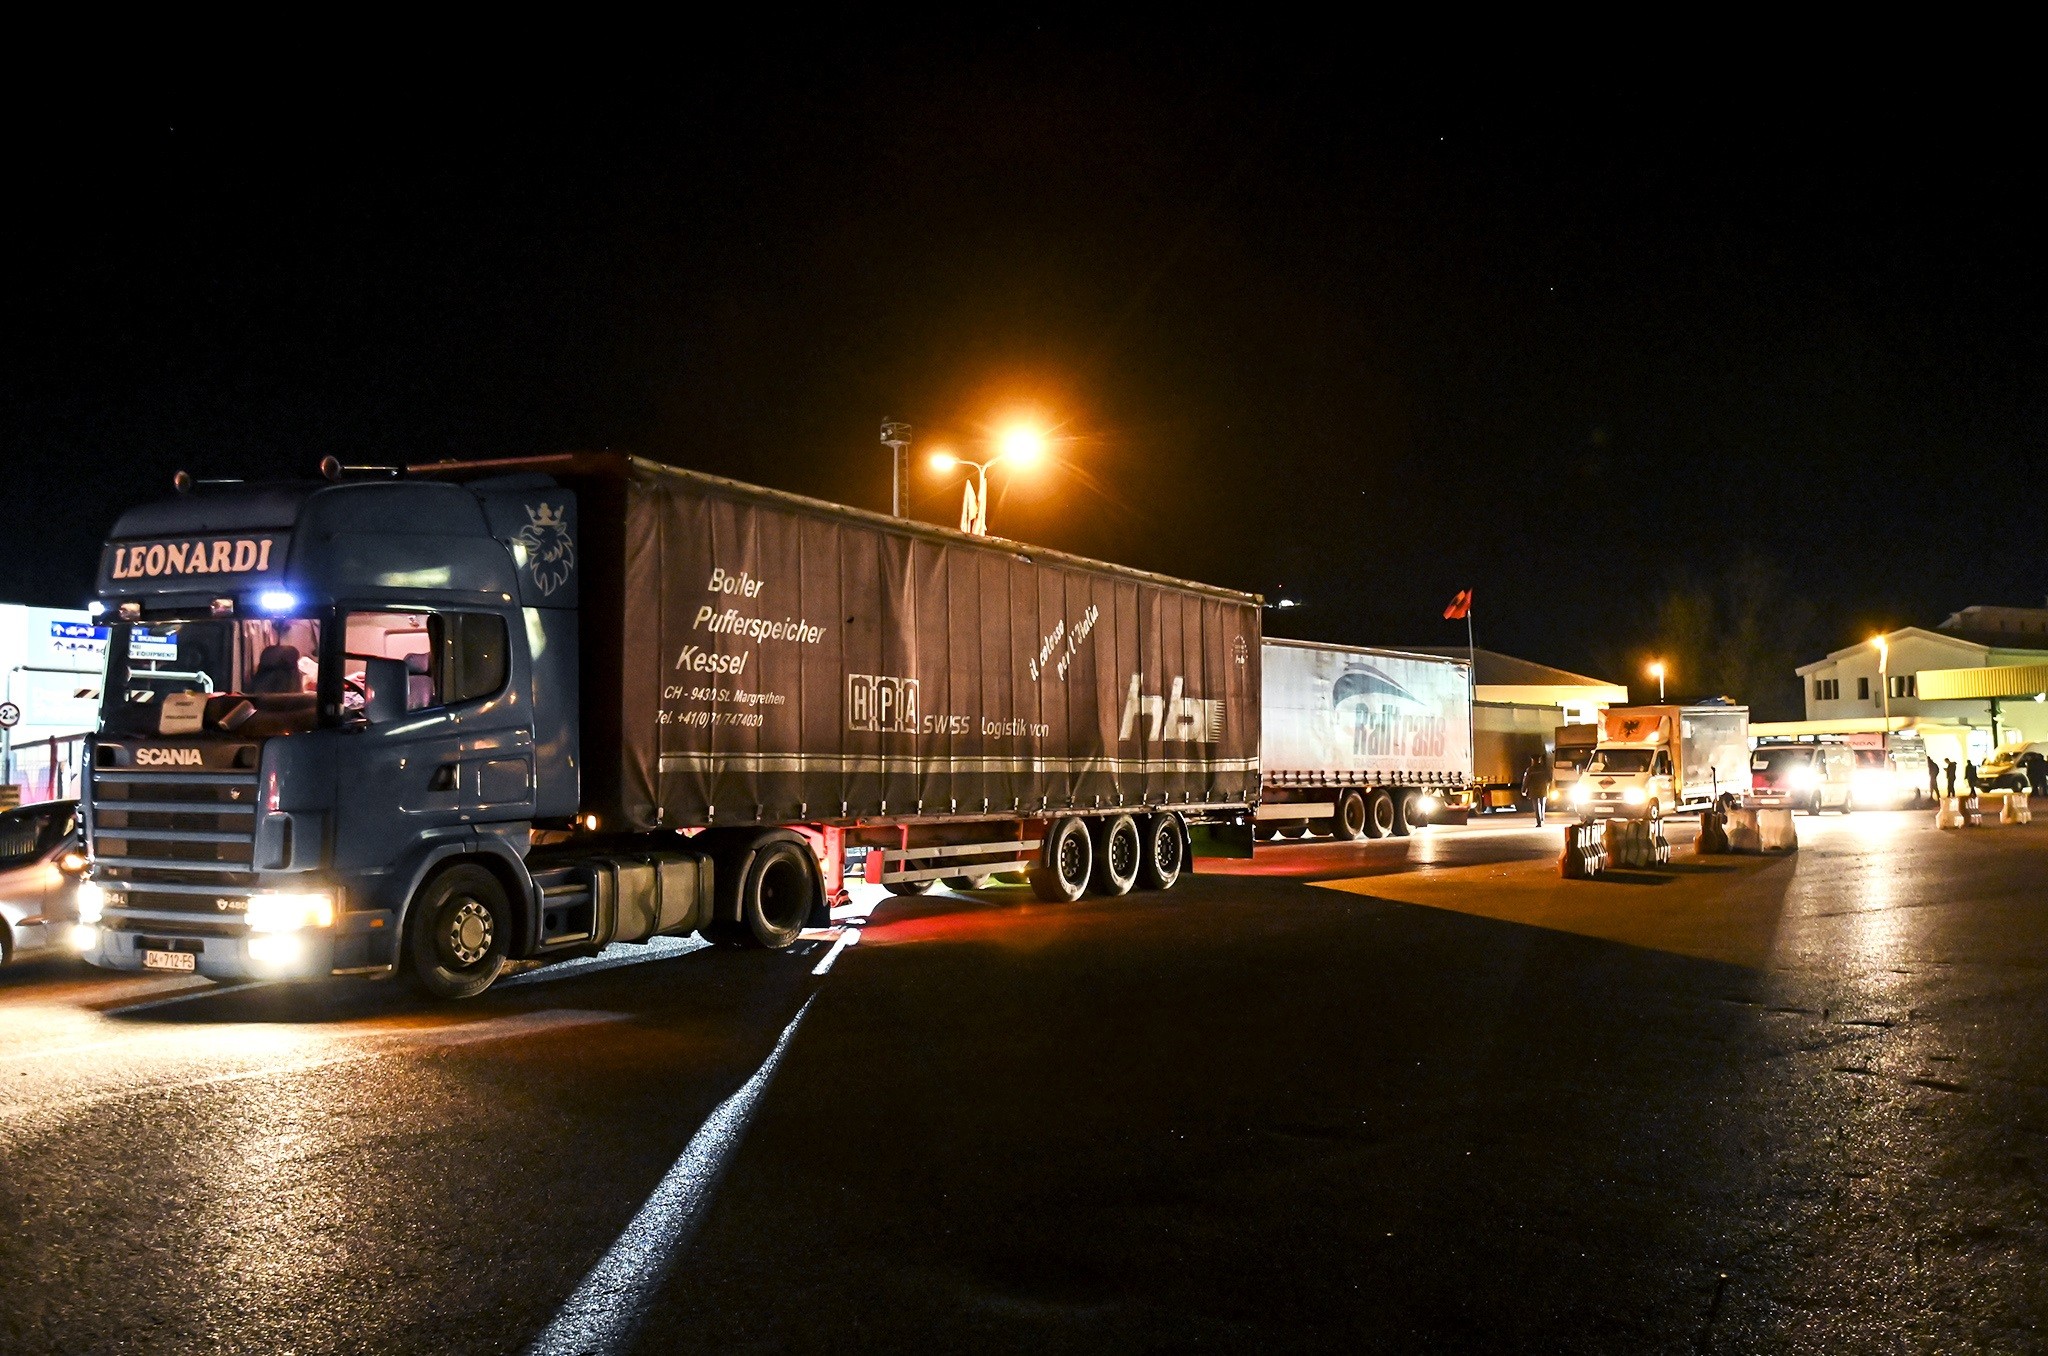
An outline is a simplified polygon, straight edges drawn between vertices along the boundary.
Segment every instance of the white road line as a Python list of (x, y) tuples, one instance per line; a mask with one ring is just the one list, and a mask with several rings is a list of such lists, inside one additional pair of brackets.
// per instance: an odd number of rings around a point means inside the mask
[(377, 1043), (373, 1048), (354, 1049), (262, 1067), (155, 1082), (144, 1082), (61, 1099), (0, 1105), (0, 1122), (55, 1112), (63, 1112), (117, 1100), (286, 1075), (336, 1065), (382, 1058), (400, 1047), (448, 1048), (512, 1038), (565, 1027), (627, 1020), (626, 1013), (553, 1009), (536, 1012), (515, 1014), (442, 1028), (402, 1028), (385, 1031), (351, 1031), (335, 1038), (369, 1039)]
[(101, 1016), (121, 1016), (160, 1008), (200, 998), (217, 996), (247, 991), (284, 982), (276, 980), (263, 981), (259, 980), (227, 985), (208, 984), (205, 988), (186, 991), (166, 998), (101, 1010)]
[(712, 1112), (616, 1242), (588, 1273), (547, 1328), (527, 1347), (527, 1356), (612, 1356), (627, 1350), (683, 1243), (687, 1240), (801, 1021), (816, 998), (812, 995), (784, 1030), (758, 1071)]
[(815, 976), (823, 976), (831, 970), (841, 951), (848, 947), (858, 944), (862, 931), (857, 927), (849, 926), (843, 930), (826, 954), (814, 968), (811, 973)]
[(501, 980), (493, 987), (499, 989), (554, 980), (580, 974), (585, 975), (622, 967), (685, 955), (711, 945), (699, 936), (686, 937), (655, 937), (643, 944), (612, 944), (597, 955), (551, 964)]

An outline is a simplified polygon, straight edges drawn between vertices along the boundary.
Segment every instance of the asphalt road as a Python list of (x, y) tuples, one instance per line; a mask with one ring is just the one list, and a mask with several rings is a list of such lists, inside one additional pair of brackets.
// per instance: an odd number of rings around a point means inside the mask
[(1171, 894), (1047, 907), (1014, 890), (881, 902), (855, 945), (770, 956), (666, 945), (529, 976), (465, 1006), (423, 1007), (391, 985), (226, 989), (35, 962), (0, 973), (0, 1352), (387, 1352), (925, 1350), (2027, 1351), (2048, 1349), (2048, 888), (2048, 824), (1937, 834), (1922, 814), (1801, 819), (1804, 848), (1794, 858), (1693, 861), (1590, 883), (1556, 878), (1556, 835), (1518, 821), (1431, 830), (1408, 842), (1263, 847), (1256, 863), (1212, 864)]

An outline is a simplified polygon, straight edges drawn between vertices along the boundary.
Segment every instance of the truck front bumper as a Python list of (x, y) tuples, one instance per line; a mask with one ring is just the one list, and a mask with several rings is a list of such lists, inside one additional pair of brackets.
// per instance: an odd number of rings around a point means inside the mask
[[(220, 980), (261, 979), (304, 979), (328, 976), (336, 969), (337, 939), (331, 930), (225, 936), (183, 936), (142, 925), (125, 927), (110, 919), (98, 927), (81, 926), (75, 930), (75, 943), (86, 961), (107, 969), (170, 974), (193, 973)], [(149, 964), (150, 953), (191, 955), (193, 964), (189, 971)]]

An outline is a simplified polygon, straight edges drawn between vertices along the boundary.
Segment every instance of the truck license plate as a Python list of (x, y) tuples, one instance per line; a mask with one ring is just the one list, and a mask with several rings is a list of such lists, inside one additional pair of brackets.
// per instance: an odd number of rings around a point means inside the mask
[(188, 973), (196, 970), (196, 956), (189, 952), (149, 950), (143, 952), (143, 965), (144, 969)]

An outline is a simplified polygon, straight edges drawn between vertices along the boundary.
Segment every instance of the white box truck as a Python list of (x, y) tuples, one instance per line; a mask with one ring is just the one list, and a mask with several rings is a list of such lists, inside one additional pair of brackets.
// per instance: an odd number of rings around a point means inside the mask
[(1725, 793), (1741, 799), (1750, 788), (1747, 707), (1722, 702), (1610, 708), (1602, 714), (1600, 739), (1584, 771), (1569, 791), (1569, 807), (1587, 817), (1656, 818), (1671, 811), (1706, 806)]

